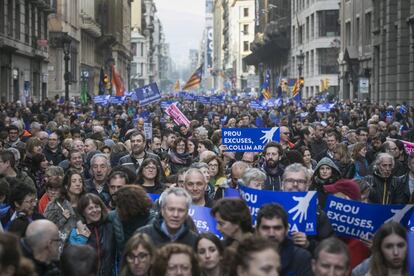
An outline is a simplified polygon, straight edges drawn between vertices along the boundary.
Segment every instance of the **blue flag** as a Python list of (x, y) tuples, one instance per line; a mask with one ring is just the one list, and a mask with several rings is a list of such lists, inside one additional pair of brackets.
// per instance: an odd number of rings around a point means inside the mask
[(226, 146), (226, 151), (235, 152), (259, 152), (263, 151), (264, 146), (269, 142), (274, 141), (280, 142), (280, 130), (277, 126), (272, 128), (222, 128), (222, 144)]
[(211, 232), (219, 237), (221, 237), (221, 233), (217, 230), (216, 223), (215, 219), (212, 217), (210, 212), (211, 210), (210, 208), (193, 205), (190, 208), (188, 213), (191, 217), (192, 218), (199, 233), (207, 232)]
[(148, 85), (138, 88), (135, 89), (136, 96), (139, 101), (141, 106), (144, 106), (152, 103), (157, 102), (161, 99), (161, 96), (157, 85), (155, 82)]

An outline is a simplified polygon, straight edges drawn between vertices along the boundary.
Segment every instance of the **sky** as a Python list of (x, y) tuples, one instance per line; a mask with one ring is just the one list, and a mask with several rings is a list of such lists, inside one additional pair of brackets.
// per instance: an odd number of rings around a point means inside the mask
[(170, 47), (170, 53), (173, 60), (179, 67), (186, 67), (189, 63), (189, 49), (198, 49), (201, 40), (205, 22), (205, 0), (155, 0), (157, 11), (156, 15), (161, 20), (166, 37), (166, 43), (169, 43)]

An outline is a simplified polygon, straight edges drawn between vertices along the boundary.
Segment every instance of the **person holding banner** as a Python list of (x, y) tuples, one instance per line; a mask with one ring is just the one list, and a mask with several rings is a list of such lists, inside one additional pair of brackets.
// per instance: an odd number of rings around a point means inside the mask
[(365, 276), (409, 276), (408, 265), (408, 254), (407, 231), (403, 226), (395, 222), (390, 222), (383, 225), (376, 233), (373, 240), (372, 253), (369, 272)]
[[(318, 205), (316, 213), (317, 217), (316, 226), (317, 232), (316, 236), (312, 236), (308, 237), (305, 233), (297, 231), (292, 233), (292, 240), (294, 243), (296, 245), (306, 249), (312, 254), (316, 247), (321, 241), (334, 235), (333, 229), (326, 214), (320, 207), (320, 205)], [(287, 166), (283, 175), (282, 187), (282, 191), (287, 192), (307, 192), (312, 176), (310, 171), (305, 167), (302, 164), (296, 163)]]

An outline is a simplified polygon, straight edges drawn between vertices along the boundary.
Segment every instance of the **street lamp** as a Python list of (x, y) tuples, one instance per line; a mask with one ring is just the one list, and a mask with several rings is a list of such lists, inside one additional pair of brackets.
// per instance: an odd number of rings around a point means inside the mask
[(64, 78), (65, 84), (65, 101), (68, 102), (69, 100), (69, 87), (71, 79), (71, 75), (69, 71), (70, 52), (71, 48), (71, 38), (65, 32), (65, 34), (62, 38), (63, 50), (64, 54), (65, 68)]
[(298, 67), (299, 77), (302, 77), (302, 73), (304, 62), (304, 55), (302, 50), (300, 50), (300, 54), (298, 55), (297, 56)]

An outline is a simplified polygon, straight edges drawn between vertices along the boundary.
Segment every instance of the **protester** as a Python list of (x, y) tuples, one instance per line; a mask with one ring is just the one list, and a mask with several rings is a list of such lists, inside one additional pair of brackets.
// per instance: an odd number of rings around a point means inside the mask
[(210, 198), (206, 192), (208, 186), (207, 181), (204, 174), (202, 173), (200, 169), (195, 168), (191, 168), (185, 173), (185, 178), (184, 187), (189, 194), (191, 195), (192, 199), (192, 203), (195, 205), (207, 207), (211, 208), (213, 204), (212, 200)]
[(73, 170), (69, 170), (65, 175), (62, 182), (63, 186), (63, 188), (62, 195), (69, 201), (71, 205), (74, 210), (76, 209), (80, 198), (85, 192), (85, 188), (84, 181), (81, 174), (78, 172)]
[(155, 194), (161, 194), (165, 188), (161, 182), (161, 175), (162, 171), (159, 166), (159, 162), (154, 158), (148, 157), (142, 163), (138, 171), (137, 176), (137, 183), (141, 185), (148, 193)]
[(70, 276), (74, 275), (81, 276), (86, 276), (97, 275), (98, 271), (97, 253), (91, 246), (87, 245), (72, 245), (65, 247), (62, 253), (60, 262), (61, 272), (61, 276)]
[(101, 153), (96, 153), (98, 154), (93, 155), (90, 161), (91, 169), (90, 167), (91, 179), (85, 180), (85, 191), (88, 193), (92, 193), (98, 195), (105, 204), (107, 206), (109, 206), (110, 200), (110, 196), (108, 188), (108, 181), (107, 177), (111, 170), (110, 161), (106, 155)]
[(191, 155), (188, 152), (186, 144), (185, 139), (181, 137), (177, 137), (179, 138), (176, 138), (170, 151), (170, 163), (171, 173), (173, 174), (177, 173), (180, 169), (189, 167), (191, 165), (192, 159)]
[(216, 202), (211, 210), (211, 215), (216, 219), (217, 223), (217, 230), (221, 232), (224, 237), (224, 244), (226, 247), (233, 246), (237, 245), (243, 238), (250, 235), (253, 231), (252, 221), (249, 208), (243, 200), (234, 198), (223, 198)]
[(263, 153), (265, 158), (265, 161), (261, 169), (266, 173), (267, 177), (264, 187), (265, 190), (279, 191), (280, 189), (281, 181), (284, 169), (284, 167), (279, 163), (282, 158), (283, 154), (283, 149), (281, 145), (275, 142), (270, 142), (265, 145)]
[(282, 275), (313, 275), (311, 267), (311, 254), (306, 250), (295, 245), (291, 238), (288, 237), (289, 226), (288, 223), (288, 216), (285, 210), (279, 204), (264, 204), (259, 210), (257, 215), (256, 232), (259, 236), (266, 238), (270, 241), (276, 242), (279, 245), (278, 250), (280, 257), (280, 271)]
[(217, 276), (222, 275), (223, 270), (222, 263), (223, 258), (224, 248), (219, 238), (215, 235), (211, 233), (207, 232), (199, 235), (199, 236), (196, 242), (195, 252), (196, 252), (200, 268), (203, 276)]
[(318, 246), (315, 251), (314, 255), (314, 259), (312, 263), (312, 268), (315, 276), (335, 275), (336, 276), (347, 276), (350, 270), (349, 267), (350, 258), (350, 254), (345, 244), (336, 238), (329, 238), (322, 241)]
[(254, 168), (248, 168), (244, 173), (242, 177), (242, 181), (244, 185), (250, 188), (262, 190), (267, 177), (265, 173), (263, 173), (260, 169)]
[(127, 242), (123, 251), (121, 264), (119, 276), (151, 276), (152, 265), (155, 258), (155, 249), (149, 236), (145, 234), (138, 233), (133, 235)]

